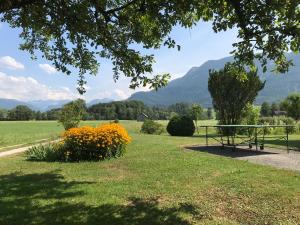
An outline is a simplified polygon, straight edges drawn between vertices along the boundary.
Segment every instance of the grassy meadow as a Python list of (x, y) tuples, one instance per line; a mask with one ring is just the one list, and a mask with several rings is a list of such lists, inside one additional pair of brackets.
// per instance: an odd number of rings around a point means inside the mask
[[(26, 145), (33, 144), (42, 141), (52, 140), (57, 138), (63, 131), (63, 127), (56, 121), (0, 121), (0, 152)], [(126, 128), (132, 132), (139, 133), (140, 128), (141, 124), (134, 121), (122, 121), (122, 123)], [(300, 149), (300, 134), (293, 134), (289, 135), (289, 139), (290, 147)], [(267, 141), (268, 145), (275, 147), (285, 148), (285, 144), (284, 140), (274, 140), (270, 139), (272, 140)], [(82, 126), (87, 125), (96, 126), (101, 123), (105, 123), (109, 121), (83, 121), (80, 125)], [(202, 120), (198, 122), (198, 126), (203, 125), (214, 125), (218, 122), (215, 120)], [(205, 132), (204, 128), (198, 128), (199, 134), (195, 131), (195, 136), (204, 137)], [(208, 134), (214, 134), (216, 130), (210, 129)], [(166, 126), (168, 121), (158, 121)], [(211, 138), (210, 143), (214, 142)], [(202, 140), (204, 144), (204, 140)]]
[[(206, 139), (199, 137), (171, 137), (166, 134), (160, 135), (144, 135), (139, 133), (141, 123), (130, 121), (120, 121), (128, 130), (133, 139), (124, 156), (120, 158), (101, 162), (59, 163), (33, 162), (26, 161), (22, 154), (8, 157), (0, 158), (0, 224), (7, 225), (31, 224), (62, 225), (96, 224), (107, 225), (123, 225), (132, 224), (155, 225), (230, 224), (300, 224), (300, 173), (263, 166), (201, 152), (183, 149), (182, 145), (204, 144)], [(28, 136), (22, 140), (31, 141), (60, 133), (62, 129), (58, 127), (56, 122), (33, 122), (35, 128), (29, 129), (22, 126), (23, 132), (13, 137), (21, 143), (20, 139), (22, 135)], [(96, 125), (97, 121), (82, 123)], [(36, 132), (41, 134), (33, 136)], [(15, 143), (11, 140), (10, 144)]]
[[(0, 152), (3, 151), (25, 145), (36, 143), (41, 141), (52, 140), (57, 138), (63, 131), (63, 127), (56, 121), (0, 121)], [(140, 124), (131, 123), (130, 121), (123, 121), (123, 124), (128, 128), (132, 130), (138, 131), (140, 127)], [(89, 125), (95, 126), (100, 123), (104, 123), (106, 121), (83, 121), (80, 126)]]

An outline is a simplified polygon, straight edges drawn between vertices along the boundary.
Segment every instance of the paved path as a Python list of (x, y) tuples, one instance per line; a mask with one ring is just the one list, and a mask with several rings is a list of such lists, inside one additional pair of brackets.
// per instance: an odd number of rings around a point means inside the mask
[(300, 152), (296, 151), (291, 151), (288, 153), (284, 150), (273, 149), (265, 148), (264, 151), (258, 151), (241, 148), (237, 148), (234, 152), (229, 148), (221, 149), (220, 146), (187, 146), (186, 149), (205, 152), (221, 156), (229, 157), (240, 160), (244, 160), (259, 164), (272, 166), (274, 167), (287, 169), (300, 171)]

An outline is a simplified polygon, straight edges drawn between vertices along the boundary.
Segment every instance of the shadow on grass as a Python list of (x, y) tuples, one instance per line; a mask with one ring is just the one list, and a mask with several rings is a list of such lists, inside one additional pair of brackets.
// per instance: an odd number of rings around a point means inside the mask
[(233, 148), (227, 147), (226, 147), (222, 149), (221, 146), (187, 146), (186, 149), (195, 151), (199, 151), (217, 155), (222, 156), (224, 156), (234, 158), (240, 157), (255, 156), (260, 155), (277, 154), (277, 153), (265, 151), (259, 151), (247, 149), (237, 148), (234, 151)]
[[(270, 145), (275, 146), (281, 149), (286, 149), (286, 141), (284, 140), (265, 140), (265, 144), (266, 146)], [(300, 151), (300, 140), (289, 140), (289, 147), (293, 149), (293, 150)]]
[[(123, 205), (111, 204), (100, 204), (91, 206), (80, 200), (84, 194), (81, 190), (80, 185), (87, 185), (90, 183), (84, 182), (71, 182), (65, 181), (63, 177), (56, 172), (33, 174), (24, 175), (20, 174), (12, 174), (0, 176), (0, 224), (5, 225), (24, 224), (28, 225), (32, 224), (61, 225), (65, 224), (72, 225), (86, 224), (117, 225), (128, 225), (126, 224), (136, 225), (140, 224), (147, 225), (187, 225), (191, 224), (181, 215), (192, 216), (198, 216), (198, 211), (194, 206), (189, 204), (182, 204), (175, 207), (161, 208), (157, 199), (148, 199), (132, 198), (128, 199), (128, 203)], [(79, 200), (75, 197), (81, 197)]]

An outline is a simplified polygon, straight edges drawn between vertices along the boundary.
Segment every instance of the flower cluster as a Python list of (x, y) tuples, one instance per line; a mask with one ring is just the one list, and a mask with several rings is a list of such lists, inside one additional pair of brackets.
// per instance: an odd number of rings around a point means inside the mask
[(120, 125), (116, 123), (110, 123), (95, 127), (86, 126), (78, 128), (72, 128), (64, 132), (62, 136), (63, 142), (65, 146), (66, 152), (66, 157), (70, 160), (74, 161), (83, 160), (101, 160), (106, 158), (117, 157), (121, 155), (124, 151), (128, 143), (130, 143), (131, 139), (126, 130)]

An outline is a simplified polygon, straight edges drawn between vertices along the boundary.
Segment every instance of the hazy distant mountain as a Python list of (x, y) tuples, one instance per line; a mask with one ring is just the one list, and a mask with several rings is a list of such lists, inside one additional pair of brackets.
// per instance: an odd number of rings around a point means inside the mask
[[(49, 110), (56, 108), (60, 108), (65, 104), (71, 101), (72, 100), (43, 100), (27, 101), (27, 102), (14, 99), (6, 99), (0, 98), (0, 108), (8, 109), (12, 109), (18, 105), (25, 105), (29, 107), (33, 110), (38, 110), (43, 112)], [(103, 99), (95, 99), (88, 102), (87, 101), (87, 106), (89, 106), (100, 103), (106, 103), (114, 101), (113, 99), (105, 98)]]
[(101, 103), (108, 103), (114, 101), (113, 99), (108, 98), (105, 98), (101, 99), (96, 99), (92, 100), (86, 104), (89, 106)]
[[(212, 104), (210, 95), (208, 91), (208, 83), (209, 69), (219, 69), (223, 68), (226, 62), (233, 61), (233, 57), (228, 57), (217, 60), (210, 60), (206, 62), (199, 67), (193, 67), (182, 77), (172, 81), (164, 88), (159, 89), (158, 91), (140, 92), (135, 93), (128, 99), (135, 100), (140, 100), (149, 105), (168, 105), (180, 102), (200, 103), (207, 107)], [(287, 74), (275, 74), (272, 72), (268, 72), (264, 74), (260, 72), (262, 80), (266, 80), (265, 88), (261, 91), (257, 99), (257, 103), (259, 104), (265, 101), (271, 102), (278, 101), (286, 97), (291, 92), (300, 92), (300, 55), (295, 55), (289, 54), (287, 58), (293, 59), (295, 66), (291, 68)], [(271, 63), (267, 66), (272, 68)], [(260, 67), (258, 71), (261, 71)]]
[(61, 108), (62, 106), (72, 100), (37, 100), (35, 101), (29, 101), (28, 104), (29, 104), (33, 107), (30, 107), (35, 110), (45, 111), (50, 110), (56, 108)]
[(26, 105), (30, 107), (32, 107), (29, 103), (13, 99), (8, 99), (0, 98), (0, 108), (9, 109), (11, 109), (17, 106), (18, 105)]

